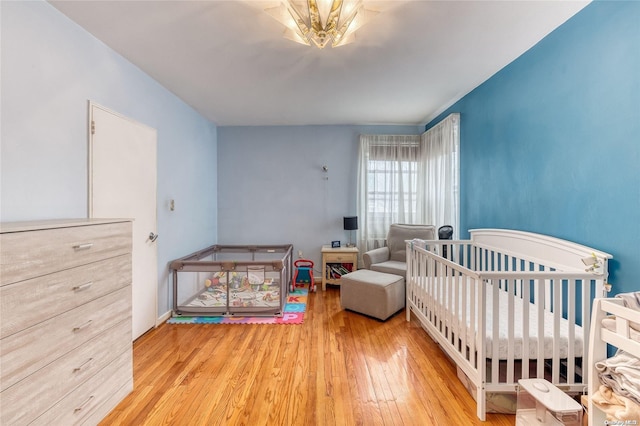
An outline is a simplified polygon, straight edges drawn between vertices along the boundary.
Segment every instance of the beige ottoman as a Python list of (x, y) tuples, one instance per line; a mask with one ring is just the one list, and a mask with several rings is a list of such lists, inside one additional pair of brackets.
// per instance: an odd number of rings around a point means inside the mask
[(341, 304), (343, 308), (380, 319), (384, 321), (392, 315), (405, 307), (405, 282), (402, 276), (362, 269), (341, 276), (340, 294)]

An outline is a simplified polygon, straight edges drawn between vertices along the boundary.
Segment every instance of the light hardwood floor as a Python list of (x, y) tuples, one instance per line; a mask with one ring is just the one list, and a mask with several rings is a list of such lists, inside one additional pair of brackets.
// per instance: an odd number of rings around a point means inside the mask
[(103, 425), (415, 425), (514, 425), (514, 415), (488, 414), (484, 423), (477, 420), (475, 402), (457, 378), (455, 367), (415, 321), (406, 322), (404, 311), (383, 322), (340, 309), (339, 288), (330, 286), (327, 291), (310, 294), (303, 325), (162, 325), (134, 342), (134, 391), (103, 421)]

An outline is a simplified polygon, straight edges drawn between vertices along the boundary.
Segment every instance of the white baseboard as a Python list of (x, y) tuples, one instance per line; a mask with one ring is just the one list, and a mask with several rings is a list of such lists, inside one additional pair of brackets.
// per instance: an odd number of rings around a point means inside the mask
[(156, 321), (156, 327), (157, 327), (167, 321), (172, 315), (172, 311), (169, 311), (159, 317)]

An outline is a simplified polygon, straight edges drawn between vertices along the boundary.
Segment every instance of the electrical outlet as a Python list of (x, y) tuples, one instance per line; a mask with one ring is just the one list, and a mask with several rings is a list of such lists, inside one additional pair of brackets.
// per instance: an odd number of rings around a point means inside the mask
[(302, 250), (298, 250), (298, 258), (303, 258), (303, 254)]

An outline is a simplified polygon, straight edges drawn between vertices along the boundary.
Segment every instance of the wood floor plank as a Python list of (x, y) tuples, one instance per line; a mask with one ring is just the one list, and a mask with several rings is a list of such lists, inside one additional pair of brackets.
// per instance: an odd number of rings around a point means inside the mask
[(513, 415), (489, 414), (485, 423), (476, 419), (476, 403), (457, 378), (455, 366), (414, 319), (407, 323), (403, 311), (384, 322), (341, 309), (338, 287), (328, 287), (327, 291), (309, 294), (304, 323), (300, 325), (236, 325), (164, 324), (144, 335), (134, 343), (134, 391), (100, 424), (105, 425), (287, 425), (367, 425), (437, 425), (446, 424), (507, 426), (514, 423)]

